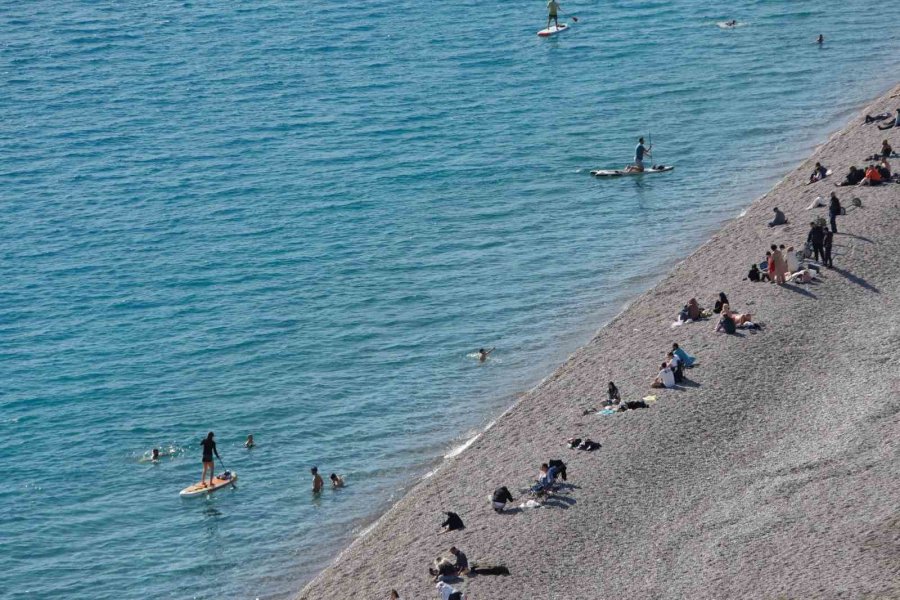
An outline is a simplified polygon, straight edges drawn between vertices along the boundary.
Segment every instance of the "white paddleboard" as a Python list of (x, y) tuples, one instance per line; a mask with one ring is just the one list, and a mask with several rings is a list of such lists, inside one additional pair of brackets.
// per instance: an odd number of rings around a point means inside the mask
[(568, 29), (568, 24), (561, 24), (558, 26), (555, 25), (539, 31), (537, 33), (538, 36), (543, 37), (547, 37), (551, 36)]
[(673, 170), (674, 166), (658, 166), (645, 169), (644, 171), (627, 171), (623, 169), (619, 170), (604, 170), (600, 169), (591, 171), (591, 175), (598, 177), (614, 177), (636, 175), (641, 175), (665, 172)]
[(212, 485), (199, 483), (194, 484), (184, 489), (180, 493), (180, 497), (193, 497), (211, 493), (223, 487), (230, 486), (233, 482), (237, 481), (237, 474), (231, 471), (231, 477), (228, 479), (223, 479), (222, 476), (217, 476), (212, 480)]

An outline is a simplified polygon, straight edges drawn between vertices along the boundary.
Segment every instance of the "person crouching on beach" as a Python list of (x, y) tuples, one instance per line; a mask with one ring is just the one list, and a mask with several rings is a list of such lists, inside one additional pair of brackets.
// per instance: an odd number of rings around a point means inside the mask
[(666, 363), (662, 363), (658, 375), (651, 384), (650, 388), (674, 388), (676, 383), (674, 374), (670, 367)]
[(608, 399), (604, 403), (605, 406), (610, 406), (614, 404), (618, 404), (621, 400), (620, 392), (615, 385), (611, 380), (608, 384)]
[(491, 502), (493, 510), (498, 513), (502, 513), (507, 503), (515, 500), (506, 486), (502, 486), (494, 491), (491, 497)]

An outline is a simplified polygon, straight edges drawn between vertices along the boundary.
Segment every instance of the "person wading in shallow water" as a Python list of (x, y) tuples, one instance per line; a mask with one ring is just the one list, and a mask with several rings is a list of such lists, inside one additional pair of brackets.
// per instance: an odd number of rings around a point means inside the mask
[(220, 458), (218, 454), (216, 444), (214, 440), (214, 432), (210, 431), (205, 439), (200, 442), (203, 449), (202, 461), (203, 465), (203, 473), (201, 479), (201, 484), (205, 484), (207, 469), (209, 472), (209, 486), (212, 486), (214, 477), (214, 470), (213, 453), (218, 458)]

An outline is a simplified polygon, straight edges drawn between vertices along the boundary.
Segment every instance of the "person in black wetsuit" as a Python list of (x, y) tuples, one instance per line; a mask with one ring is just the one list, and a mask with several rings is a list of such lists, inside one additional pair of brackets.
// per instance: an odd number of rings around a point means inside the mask
[(810, 231), (808, 235), (807, 242), (812, 245), (815, 261), (818, 262), (825, 260), (824, 242), (825, 232), (824, 228), (819, 226), (814, 222), (810, 222)]
[(201, 479), (201, 484), (205, 484), (207, 469), (209, 472), (209, 486), (211, 486), (214, 478), (214, 470), (213, 453), (218, 458), (220, 458), (217, 451), (216, 444), (214, 440), (214, 432), (210, 431), (205, 439), (201, 441), (200, 445), (202, 446), (203, 450), (202, 460), (203, 464), (203, 473)]

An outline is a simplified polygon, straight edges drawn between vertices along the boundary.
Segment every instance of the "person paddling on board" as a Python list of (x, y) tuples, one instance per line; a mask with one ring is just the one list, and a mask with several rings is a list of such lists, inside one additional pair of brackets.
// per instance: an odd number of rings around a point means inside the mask
[(210, 475), (208, 486), (213, 486), (214, 470), (213, 453), (218, 458), (220, 458), (217, 451), (216, 444), (214, 440), (214, 432), (210, 431), (205, 439), (200, 442), (203, 449), (202, 461), (203, 463), (203, 474), (201, 478), (201, 485), (206, 486), (205, 482), (207, 469)]
[(645, 148), (644, 143), (644, 138), (641, 137), (638, 144), (635, 149), (635, 153), (634, 164), (630, 165), (625, 168), (626, 172), (643, 172), (644, 168), (643, 159), (645, 154), (652, 157), (652, 151), (651, 153), (652, 146), (649, 148)]
[(549, 29), (551, 20), (555, 23), (556, 28), (559, 29), (558, 16), (558, 10), (560, 6), (556, 0), (549, 0), (547, 4), (548, 12), (548, 17), (547, 28)]

